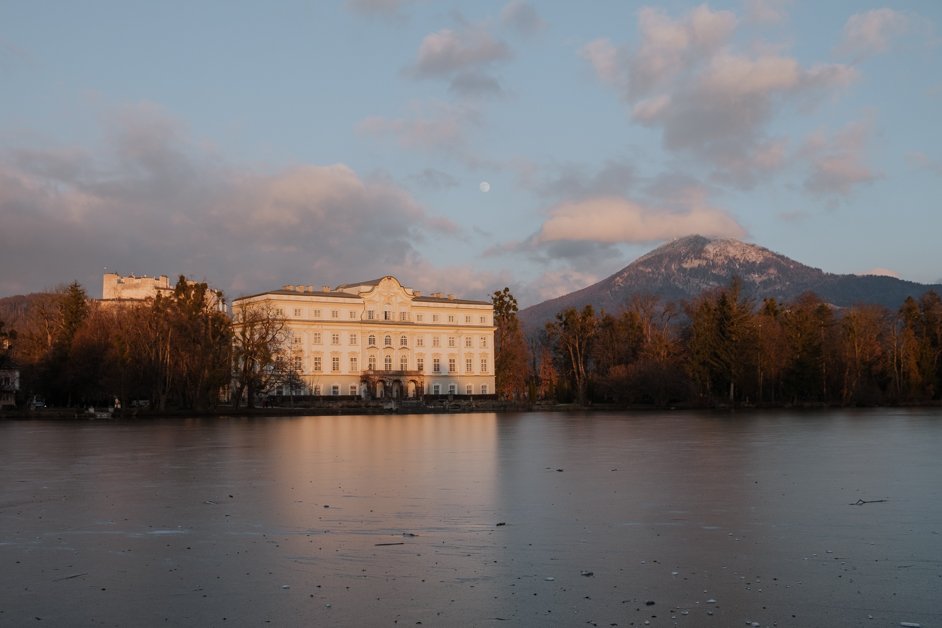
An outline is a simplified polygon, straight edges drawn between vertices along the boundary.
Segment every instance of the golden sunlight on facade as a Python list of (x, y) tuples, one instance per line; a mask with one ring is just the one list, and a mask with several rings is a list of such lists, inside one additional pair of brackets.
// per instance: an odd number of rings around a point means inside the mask
[(373, 281), (341, 285), (336, 288), (286, 285), (281, 289), (236, 299), (231, 303), (237, 320), (240, 309), (262, 305), (271, 308), (285, 323), (293, 366), (308, 389), (305, 394), (331, 396), (355, 396), (363, 398), (414, 398), (424, 395), (491, 395), (495, 394), (493, 304), (488, 301), (467, 300), (435, 292), (425, 297), (418, 291), (402, 286), (395, 277), (387, 276)]

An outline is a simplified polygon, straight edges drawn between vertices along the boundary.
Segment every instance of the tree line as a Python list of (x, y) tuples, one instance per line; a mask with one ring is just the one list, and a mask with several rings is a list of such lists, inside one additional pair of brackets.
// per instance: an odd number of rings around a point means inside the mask
[(68, 407), (121, 404), (126, 405), (133, 401), (145, 401), (154, 407), (207, 408), (217, 403), (220, 388), (229, 385), (232, 331), (228, 316), (214, 307), (215, 296), (205, 283), (188, 282), (182, 276), (172, 292), (141, 305), (131, 306), (92, 301), (78, 281), (52, 292), (34, 295), (12, 320), (15, 333), (10, 359), (21, 370), (20, 387), (24, 398), (44, 398), (49, 405)]
[(597, 312), (591, 307), (565, 309), (526, 341), (516, 320), (516, 302), (505, 308), (509, 293), (494, 293), (498, 339), (503, 328), (510, 329), (512, 361), (498, 355), (498, 392), (505, 397), (554, 400), (562, 402), (665, 406), (766, 405), (891, 405), (932, 402), (942, 398), (942, 299), (932, 290), (917, 298), (909, 298), (895, 311), (874, 304), (835, 309), (810, 292), (786, 304), (770, 299), (757, 302), (744, 296), (740, 282), (736, 281), (681, 304), (668, 303), (651, 296), (636, 296), (618, 312)]
[[(866, 405), (923, 403), (942, 399), (942, 299), (933, 291), (908, 299), (895, 311), (872, 305), (835, 309), (810, 292), (786, 304), (769, 298), (758, 303), (744, 296), (740, 282), (736, 281), (679, 305), (650, 296), (636, 296), (617, 312), (597, 312), (591, 307), (565, 309), (541, 329), (526, 335), (518, 318), (518, 304), (508, 287), (494, 293), (496, 387), (499, 398), (520, 402), (547, 401), (633, 405)], [(77, 281), (54, 292), (32, 296), (28, 306), (0, 311), (0, 368), (14, 364), (20, 371), (21, 397), (43, 396), (51, 406), (82, 406), (143, 401), (155, 408), (207, 409), (226, 399), (249, 405), (273, 387), (298, 385), (283, 318), (263, 304), (240, 307), (231, 318), (217, 306), (222, 295), (181, 276), (172, 292), (138, 305), (114, 305), (91, 300)]]
[(302, 385), (288, 346), (289, 335), (283, 317), (266, 304), (252, 304), (237, 308), (232, 318), (222, 309), (223, 294), (210, 289), (206, 283), (189, 281), (181, 275), (172, 291), (141, 302), (114, 303), (92, 300), (77, 281), (51, 292), (6, 301), (0, 312), (0, 368), (13, 365), (20, 370), (20, 403), (41, 397), (49, 406), (68, 407), (145, 405), (159, 410), (176, 409), (210, 409), (224, 401), (252, 406), (257, 399), (278, 386), (297, 389)]

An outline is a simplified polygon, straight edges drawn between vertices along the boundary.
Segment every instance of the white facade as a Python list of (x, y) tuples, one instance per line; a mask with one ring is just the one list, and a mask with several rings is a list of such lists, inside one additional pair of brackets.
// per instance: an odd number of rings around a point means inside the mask
[(411, 398), (423, 395), (493, 395), (495, 391), (493, 306), (491, 302), (467, 300), (437, 293), (425, 296), (415, 290), (404, 287), (391, 275), (374, 281), (316, 289), (312, 286), (286, 286), (282, 289), (236, 299), (232, 303), (234, 312), (251, 304), (267, 304), (284, 320), (288, 331), (290, 355), (307, 388), (304, 394), (377, 398)]

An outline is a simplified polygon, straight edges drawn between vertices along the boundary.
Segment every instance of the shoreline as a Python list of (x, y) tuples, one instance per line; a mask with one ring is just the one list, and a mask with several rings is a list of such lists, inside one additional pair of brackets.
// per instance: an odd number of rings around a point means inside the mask
[(171, 418), (211, 417), (258, 417), (404, 414), (436, 414), (502, 412), (634, 412), (639, 413), (662, 412), (705, 411), (733, 414), (740, 410), (748, 412), (778, 410), (806, 411), (881, 408), (941, 408), (942, 401), (893, 405), (865, 405), (845, 406), (820, 403), (780, 404), (706, 405), (702, 406), (681, 404), (663, 407), (649, 405), (593, 404), (582, 406), (576, 404), (508, 402), (492, 401), (479, 402), (453, 401), (455, 402), (359, 403), (344, 402), (303, 406), (283, 406), (254, 408), (222, 406), (200, 409), (167, 409), (162, 411), (146, 409), (130, 409), (103, 416), (103, 412), (91, 414), (78, 408), (46, 408), (34, 410), (9, 409), (0, 411), (0, 420), (141, 420)]

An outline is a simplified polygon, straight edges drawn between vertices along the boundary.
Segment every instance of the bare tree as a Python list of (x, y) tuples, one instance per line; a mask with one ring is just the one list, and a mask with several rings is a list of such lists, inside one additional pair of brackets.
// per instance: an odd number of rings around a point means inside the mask
[(254, 407), (255, 398), (259, 393), (268, 389), (282, 378), (290, 361), (287, 354), (287, 342), (289, 333), (282, 317), (278, 316), (269, 303), (245, 303), (237, 306), (234, 311), (233, 374), (234, 385), (233, 400), (237, 408), (245, 395), (247, 407)]

